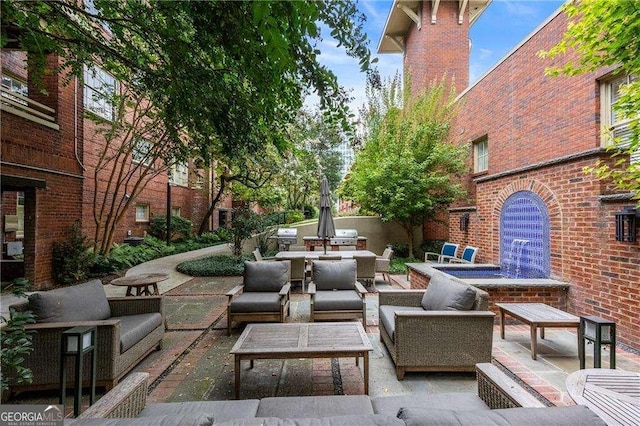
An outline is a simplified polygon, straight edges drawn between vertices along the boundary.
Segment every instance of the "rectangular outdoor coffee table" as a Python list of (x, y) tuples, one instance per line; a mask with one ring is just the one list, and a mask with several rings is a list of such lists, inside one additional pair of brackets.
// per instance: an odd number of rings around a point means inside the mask
[[(544, 331), (546, 327), (570, 327), (579, 328), (579, 317), (573, 315), (545, 304), (543, 303), (495, 303), (499, 310), (501, 339), (505, 339), (505, 313), (517, 319), (530, 326), (531, 346), (531, 356), (534, 361), (537, 357), (537, 329), (540, 328), (540, 336), (543, 340), (545, 337)], [(580, 346), (578, 343), (578, 350), (580, 351)], [(580, 337), (578, 332), (578, 342)]]
[(248, 324), (231, 351), (235, 359), (235, 398), (239, 400), (240, 388), (240, 368), (242, 360), (250, 360), (253, 368), (253, 360), (259, 359), (333, 358), (348, 357), (355, 357), (357, 365), (359, 356), (364, 358), (364, 393), (368, 395), (369, 373), (369, 352), (373, 350), (371, 343), (361, 323), (356, 321), (335, 323), (288, 323)]

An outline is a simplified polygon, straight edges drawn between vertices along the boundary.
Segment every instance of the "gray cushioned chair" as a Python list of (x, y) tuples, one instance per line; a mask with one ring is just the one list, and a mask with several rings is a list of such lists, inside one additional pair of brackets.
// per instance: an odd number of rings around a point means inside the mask
[(365, 295), (367, 291), (356, 279), (356, 272), (357, 268), (355, 259), (336, 261), (314, 261), (312, 267), (312, 280), (308, 286), (308, 291), (311, 296), (310, 310), (311, 314), (311, 322), (326, 320), (349, 319), (361, 319), (364, 327), (366, 324), (366, 304)]
[(431, 278), (426, 290), (379, 290), (379, 321), (380, 337), (387, 348), (396, 367), (396, 375), (399, 380), (403, 379), (405, 371), (474, 371), (476, 363), (491, 363), (494, 314), (488, 310), (488, 293), (442, 274), (435, 274)]
[(274, 262), (269, 261), (253, 262), (245, 262), (245, 268), (243, 280), (243, 284), (235, 287), (227, 293), (228, 300), (227, 313), (227, 334), (231, 335), (232, 321), (267, 322), (285, 322), (286, 317), (289, 313), (290, 301), (290, 260)]
[(375, 268), (375, 272), (383, 274), (383, 279), (388, 282), (391, 282), (389, 273), (390, 269), (390, 263), (392, 258), (393, 252), (392, 248), (387, 247), (381, 256), (376, 257)]
[[(109, 389), (115, 386), (119, 380), (152, 351), (161, 348), (165, 329), (161, 296), (127, 297), (107, 298), (101, 280), (93, 280), (85, 283), (53, 290), (33, 293), (28, 300), (14, 307), (16, 311), (31, 310), (36, 317), (36, 324), (26, 324), (26, 329), (33, 337), (33, 352), (25, 357), (24, 366), (31, 369), (33, 373), (33, 382), (12, 387), (14, 391), (34, 389), (58, 389), (60, 385), (60, 357), (62, 332), (76, 326), (97, 326), (97, 361), (96, 376), (97, 386)], [(71, 358), (67, 361), (67, 379), (70, 386), (74, 381), (75, 374)], [(85, 362), (84, 377), (89, 378), (89, 362)]]

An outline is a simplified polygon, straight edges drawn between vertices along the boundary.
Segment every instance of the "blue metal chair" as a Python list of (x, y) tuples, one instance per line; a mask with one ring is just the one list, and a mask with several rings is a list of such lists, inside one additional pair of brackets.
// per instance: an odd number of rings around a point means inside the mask
[[(457, 258), (457, 253), (459, 248), (459, 244), (450, 243), (446, 241), (442, 247), (442, 248), (440, 253), (430, 252), (425, 252), (425, 262), (432, 263), (444, 263), (445, 259)], [(435, 257), (435, 260), (430, 260), (430, 257)]]
[(451, 263), (461, 263), (470, 264), (475, 262), (475, 258), (477, 254), (478, 248), (471, 246), (466, 246), (462, 253), (461, 258), (450, 258), (447, 260)]

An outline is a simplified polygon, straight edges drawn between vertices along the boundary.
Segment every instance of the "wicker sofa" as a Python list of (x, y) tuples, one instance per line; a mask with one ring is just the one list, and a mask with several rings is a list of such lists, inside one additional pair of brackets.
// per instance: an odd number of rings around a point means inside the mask
[(476, 364), (490, 362), (492, 348), (494, 313), (488, 311), (488, 294), (484, 291), (468, 285), (445, 274), (434, 274), (426, 290), (379, 290), (379, 321), (380, 337), (387, 348), (396, 367), (397, 379), (402, 380), (406, 371), (474, 371)]
[[(93, 280), (82, 284), (43, 292), (37, 292), (29, 296), (29, 300), (13, 307), (17, 310), (31, 310), (36, 317), (36, 323), (27, 325), (26, 330), (33, 333), (33, 351), (22, 364), (33, 371), (33, 381), (30, 385), (13, 386), (11, 392), (33, 389), (57, 389), (60, 385), (60, 357), (62, 332), (72, 327), (91, 325), (97, 326), (97, 359), (96, 376), (97, 386), (112, 389), (123, 376), (152, 351), (161, 347), (165, 329), (162, 296), (107, 298), (101, 280)], [(71, 359), (67, 359), (67, 380), (72, 384), (75, 376)], [(89, 378), (89, 363), (85, 363), (84, 377)]]
[(195, 401), (168, 403), (146, 403), (148, 373), (134, 373), (74, 420), (65, 420), (65, 424), (82, 425), (204, 425), (214, 424), (231, 426), (266, 425), (333, 426), (376, 425), (402, 426), (432, 424), (473, 425), (529, 425), (562, 426), (569, 424), (596, 425), (606, 424), (585, 406), (546, 407), (493, 364), (478, 364), (477, 369), (478, 394), (468, 393), (415, 394), (371, 398), (366, 395), (281, 397), (228, 401)]

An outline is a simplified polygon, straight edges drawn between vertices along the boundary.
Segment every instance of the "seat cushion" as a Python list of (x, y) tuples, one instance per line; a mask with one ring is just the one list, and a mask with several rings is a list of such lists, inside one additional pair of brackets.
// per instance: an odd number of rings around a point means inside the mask
[(606, 425), (599, 417), (585, 406), (564, 406), (562, 407), (532, 408), (516, 408), (474, 411), (447, 410), (430, 408), (402, 408), (398, 413), (398, 418), (404, 421), (407, 426), (437, 425), (484, 426), (527, 425), (561, 426), (572, 425)]
[(77, 426), (168, 426), (208, 426), (212, 425), (215, 419), (211, 416), (203, 413), (190, 413), (177, 415), (169, 414), (151, 417), (139, 418), (91, 418), (75, 419), (69, 422), (65, 419), (64, 424), (71, 424)]
[(116, 317), (111, 318), (120, 320), (121, 324), (120, 335), (121, 354), (125, 352), (132, 347), (158, 327), (162, 325), (162, 318), (161, 314), (156, 312), (157, 313), (149, 313)]
[(438, 393), (428, 394), (423, 392), (394, 396), (384, 396), (372, 398), (371, 401), (375, 414), (380, 414), (396, 416), (400, 409), (404, 407), (416, 407), (426, 409), (440, 409), (466, 411), (475, 410), (489, 410), (489, 407), (485, 404), (483, 400), (474, 393), (469, 392), (449, 393)]
[(314, 298), (314, 311), (320, 311), (352, 310), (363, 310), (363, 300), (355, 290), (337, 290), (335, 291), (317, 291)]
[(257, 417), (272, 417), (289, 418), (322, 417), (348, 415), (358, 414), (358, 415), (374, 413), (369, 397), (366, 395), (344, 395), (336, 396), (330, 395), (328, 396), (277, 397), (269, 397), (261, 399), (256, 416)]
[(316, 286), (317, 290), (330, 290), (334, 289), (341, 290), (351, 290), (355, 288), (357, 269), (355, 260), (343, 260), (341, 261), (314, 261), (312, 268), (312, 279)]
[(229, 420), (245, 418), (255, 418), (260, 400), (255, 399), (250, 399), (248, 400), (212, 401), (195, 401), (164, 403), (148, 403), (142, 411), (138, 414), (137, 418), (146, 417), (155, 417), (163, 415), (181, 415), (193, 413), (205, 413), (213, 416), (215, 423), (224, 422)]
[(353, 415), (333, 416), (318, 418), (288, 418), (270, 417), (268, 418), (258, 417), (254, 419), (245, 419), (237, 420), (221, 423), (216, 422), (215, 425), (220, 426), (405, 426), (404, 422), (396, 417), (373, 414), (367, 415)]
[(401, 306), (387, 305), (383, 305), (379, 307), (379, 321), (384, 327), (387, 332), (392, 339), (394, 339), (395, 327), (395, 311), (407, 311), (422, 312), (425, 310), (421, 307), (413, 307)]
[(464, 311), (471, 310), (475, 301), (477, 293), (474, 288), (466, 284), (451, 279), (440, 273), (431, 276), (428, 286), (422, 299), (421, 305), (425, 310), (440, 311)]
[[(232, 313), (270, 312), (280, 312), (280, 301), (281, 299), (278, 293), (272, 292), (246, 292), (241, 294), (230, 303), (230, 309)], [(272, 262), (276, 264), (281, 262)]]
[(104, 320), (110, 318), (111, 314), (110, 308), (101, 280), (92, 280), (82, 284), (41, 292), (37, 292), (28, 296), (30, 309), (36, 317), (36, 322), (60, 322)]
[(243, 283), (245, 292), (279, 292), (285, 284), (289, 283), (290, 275), (290, 261), (273, 262), (269, 261), (262, 261), (260, 262), (245, 262), (245, 266)]

